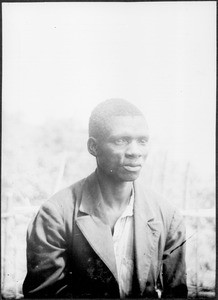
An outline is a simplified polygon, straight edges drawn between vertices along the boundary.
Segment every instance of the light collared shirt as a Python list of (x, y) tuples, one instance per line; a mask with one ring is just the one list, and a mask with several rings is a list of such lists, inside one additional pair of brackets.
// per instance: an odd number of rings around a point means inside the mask
[(119, 218), (115, 224), (113, 236), (114, 248), (115, 255), (117, 268), (119, 285), (120, 297), (124, 298), (129, 295), (132, 289), (132, 283), (134, 264), (133, 240), (133, 211), (134, 197), (134, 193), (132, 190), (132, 194), (128, 205), (125, 210)]

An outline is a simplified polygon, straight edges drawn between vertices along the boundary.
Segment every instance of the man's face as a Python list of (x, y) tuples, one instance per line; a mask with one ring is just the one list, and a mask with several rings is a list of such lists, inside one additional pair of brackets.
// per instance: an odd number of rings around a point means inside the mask
[(141, 116), (118, 116), (110, 118), (110, 123), (107, 127), (107, 131), (104, 138), (100, 140), (97, 140), (97, 149), (96, 158), (99, 171), (100, 171), (117, 181), (134, 181), (139, 175), (140, 171), (147, 156), (148, 148), (148, 128), (145, 119)]

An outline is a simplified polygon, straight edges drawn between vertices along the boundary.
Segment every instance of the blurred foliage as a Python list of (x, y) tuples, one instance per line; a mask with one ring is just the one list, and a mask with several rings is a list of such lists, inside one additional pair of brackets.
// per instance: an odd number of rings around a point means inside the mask
[[(48, 198), (56, 191), (85, 177), (95, 169), (95, 159), (88, 153), (86, 145), (88, 134), (74, 119), (61, 120), (57, 121), (51, 120), (40, 126), (35, 126), (25, 123), (21, 117), (3, 114), (2, 140), (2, 212), (9, 211), (11, 207), (18, 206), (23, 207), (35, 205), (39, 205)], [(191, 162), (187, 162), (182, 167), (158, 146), (158, 140), (152, 139), (150, 153), (141, 175), (143, 184), (153, 189), (161, 194), (173, 204), (182, 209), (206, 209), (215, 207), (215, 187), (213, 179), (202, 180), (192, 166)], [(186, 217), (187, 237), (192, 236), (187, 242), (187, 259), (188, 281), (189, 285), (194, 287), (193, 296), (204, 290), (214, 291), (215, 287), (215, 218), (204, 218)], [(25, 260), (25, 234), (31, 215), (21, 215), (15, 218), (12, 233), (12, 245), (16, 245), (16, 256), (12, 247), (8, 252), (9, 242), (5, 240), (9, 238), (6, 218), (2, 224), (3, 241), (5, 249), (3, 257), (2, 269), (15, 257), (16, 265), (11, 264), (9, 274), (15, 268), (19, 285), (19, 292), (13, 291), (14, 274), (11, 278), (12, 283), (4, 287), (4, 295), (8, 297), (22, 294), (21, 288), (26, 269)], [(10, 206), (8, 199), (12, 199)]]
[(17, 194), (22, 194), (24, 198), (28, 198), (33, 204), (44, 200), (50, 196), (56, 188), (56, 183), (61, 165), (65, 163), (65, 168), (62, 180), (62, 184), (69, 184), (87, 175), (91, 170), (89, 159), (89, 155), (86, 150), (86, 144), (87, 134), (84, 130), (78, 129), (78, 125), (71, 119), (58, 122), (52, 121), (48, 122), (42, 126), (35, 127), (25, 123), (20, 119), (9, 115), (3, 122), (3, 147), (2, 151), (3, 155), (2, 163), (3, 167), (2, 186), (4, 191), (11, 189)]

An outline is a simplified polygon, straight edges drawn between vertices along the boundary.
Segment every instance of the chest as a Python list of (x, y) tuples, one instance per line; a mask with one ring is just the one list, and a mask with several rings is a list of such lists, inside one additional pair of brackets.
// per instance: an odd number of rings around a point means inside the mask
[(123, 210), (109, 210), (104, 213), (105, 219), (105, 223), (109, 225), (113, 236), (114, 233), (115, 225), (120, 223), (120, 218), (123, 212)]

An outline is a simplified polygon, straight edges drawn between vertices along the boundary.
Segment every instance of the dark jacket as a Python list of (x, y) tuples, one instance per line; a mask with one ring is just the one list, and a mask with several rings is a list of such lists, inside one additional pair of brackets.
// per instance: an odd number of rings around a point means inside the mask
[[(93, 173), (88, 177), (61, 191), (56, 194), (43, 204), (35, 218), (28, 228), (27, 245), (27, 274), (23, 286), (23, 290), (25, 298), (73, 298), (77, 297), (86, 298), (119, 298), (118, 279), (111, 232), (110, 227), (103, 222), (104, 218), (101, 212), (101, 194), (96, 175)], [(174, 297), (185, 298), (187, 295), (185, 257), (185, 230), (182, 218), (175, 209), (159, 196), (149, 191), (143, 190), (139, 183), (135, 181), (134, 186), (135, 195), (134, 210), (134, 238), (135, 260), (134, 284), (131, 298), (148, 297), (157, 298), (157, 291), (162, 289), (162, 297)]]

